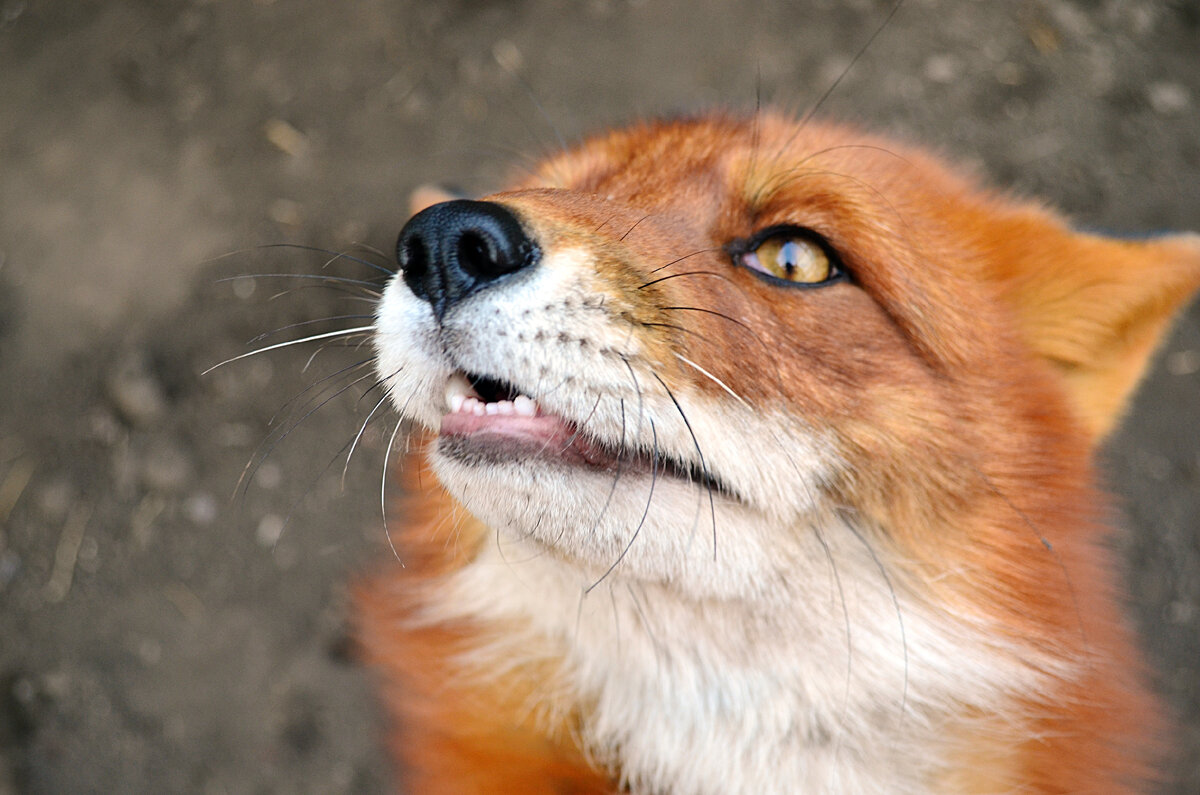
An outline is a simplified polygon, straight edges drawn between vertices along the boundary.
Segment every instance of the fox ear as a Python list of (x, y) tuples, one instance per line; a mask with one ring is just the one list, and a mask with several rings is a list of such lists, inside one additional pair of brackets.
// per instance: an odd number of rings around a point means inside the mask
[(410, 214), (414, 215), (430, 206), (447, 201), (463, 198), (461, 194), (437, 185), (423, 184), (414, 189), (410, 197), (409, 206)]
[(1175, 314), (1182, 308), (1200, 285), (1200, 234), (1177, 235), (1139, 241), (1111, 239), (1082, 234), (1064, 234), (1026, 237), (1025, 246), (1036, 240), (1036, 250), (1026, 249), (1028, 269), (1015, 278), (1010, 273), (1000, 283), (1014, 302), (1026, 341), (1062, 374), (1078, 416), (1097, 440), (1105, 436), (1115, 425)]

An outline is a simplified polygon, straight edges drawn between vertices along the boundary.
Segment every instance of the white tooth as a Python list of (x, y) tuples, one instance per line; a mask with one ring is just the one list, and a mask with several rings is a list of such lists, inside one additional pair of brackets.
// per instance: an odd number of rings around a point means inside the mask
[(447, 380), (444, 392), (446, 404), (451, 411), (458, 411), (461, 407), (461, 399), (471, 397), (478, 397), (471, 386), (470, 383), (462, 373), (454, 373)]
[(501, 401), (495, 404), (496, 408), (496, 413), (502, 415), (512, 415), (514, 411), (512, 402), (508, 401)]
[(475, 408), (479, 405), (479, 401), (473, 397), (465, 397), (460, 410), (465, 413), (475, 413)]
[(512, 402), (515, 414), (532, 417), (536, 415), (537, 411), (537, 403), (531, 398), (524, 395), (519, 395)]
[(472, 406), (473, 412), (476, 416), (485, 416), (486, 412), (486, 408), (485, 404), (479, 401), (475, 401), (473, 407)]
[(459, 394), (454, 394), (448, 396), (450, 412), (455, 413), (460, 412), (466, 399), (465, 395)]
[(494, 403), (487, 403), (485, 407), (486, 414), (491, 415), (495, 415), (499, 413), (499, 408), (498, 404)]

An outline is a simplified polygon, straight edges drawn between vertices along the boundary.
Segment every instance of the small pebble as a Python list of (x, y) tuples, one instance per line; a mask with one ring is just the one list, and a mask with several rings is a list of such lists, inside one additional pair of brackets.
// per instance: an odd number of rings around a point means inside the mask
[(1149, 85), (1147, 89), (1147, 98), (1152, 109), (1160, 115), (1177, 115), (1187, 109), (1190, 104), (1190, 98), (1187, 88), (1181, 84), (1170, 82), (1157, 82)]
[(367, 224), (361, 220), (354, 219), (343, 222), (336, 231), (336, 236), (341, 244), (348, 245), (358, 244), (366, 238), (369, 230)]
[(274, 548), (273, 557), (275, 563), (278, 569), (283, 570), (288, 570), (294, 567), (300, 558), (297, 550), (293, 544), (281, 543)]
[(121, 439), (124, 432), (119, 420), (107, 407), (95, 406), (88, 414), (87, 420), (89, 437), (106, 446), (113, 446)]
[(264, 489), (269, 490), (277, 488), (282, 482), (283, 478), (282, 471), (278, 465), (272, 462), (266, 462), (259, 467), (254, 477), (255, 484)]
[(1180, 376), (1192, 375), (1200, 371), (1200, 350), (1188, 349), (1174, 352), (1167, 356), (1165, 364), (1167, 370), (1171, 375)]
[(117, 412), (132, 426), (141, 427), (153, 425), (167, 412), (167, 402), (163, 388), (151, 370), (147, 357), (142, 352), (131, 352), (120, 359), (106, 380), (108, 396)]
[(303, 224), (304, 208), (300, 203), (290, 199), (280, 198), (272, 202), (268, 208), (268, 217), (275, 222), (285, 226), (298, 227)]
[(1025, 83), (1027, 78), (1025, 71), (1020, 65), (1012, 62), (1005, 62), (1000, 64), (996, 71), (996, 80), (1003, 85), (1010, 86), (1019, 86)]
[(193, 524), (199, 526), (211, 525), (218, 516), (218, 508), (216, 500), (210, 493), (197, 493), (188, 497), (184, 504), (184, 513), (187, 519)]
[(62, 523), (76, 498), (76, 491), (72, 483), (65, 479), (53, 479), (36, 491), (35, 500), (42, 517), (52, 524)]
[(214, 435), (218, 444), (225, 447), (242, 447), (250, 444), (255, 438), (255, 431), (250, 425), (242, 423), (222, 423), (215, 428)]
[(255, 539), (262, 547), (272, 547), (277, 543), (283, 532), (285, 525), (285, 520), (277, 514), (266, 514), (260, 521), (256, 529)]
[(160, 661), (162, 654), (162, 646), (160, 642), (152, 638), (143, 638), (137, 645), (137, 654), (144, 664), (151, 666), (155, 665)]
[(264, 124), (264, 134), (268, 141), (283, 153), (293, 157), (301, 157), (309, 150), (309, 142), (307, 136), (289, 123), (280, 119), (273, 119)]
[(509, 40), (501, 39), (492, 46), (492, 54), (497, 64), (506, 70), (513, 73), (518, 72), (523, 64), (523, 57), (517, 46)]
[(145, 451), (141, 463), (140, 473), (143, 486), (152, 491), (173, 493), (181, 490), (191, 482), (194, 468), (187, 452), (173, 442), (158, 442)]
[(924, 75), (930, 82), (942, 84), (949, 84), (960, 78), (962, 70), (959, 60), (952, 55), (944, 54), (930, 56), (925, 62), (923, 71)]

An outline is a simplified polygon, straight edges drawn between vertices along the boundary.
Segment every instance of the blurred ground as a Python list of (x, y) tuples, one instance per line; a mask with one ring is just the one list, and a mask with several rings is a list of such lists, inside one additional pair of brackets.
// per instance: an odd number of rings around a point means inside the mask
[[(839, 76), (888, 10), (886, 2), (687, 2), (683, 0), (546, 0), (328, 3), (321, 0), (0, 0), (0, 793), (171, 792), (233, 793), (383, 792), (390, 783), (369, 683), (348, 652), (344, 593), (357, 570), (387, 561), (379, 518), (379, 474), (390, 421), (370, 427), (342, 485), (340, 452), (374, 404), (354, 388), (312, 414), (276, 446), (278, 436), (313, 407), (304, 386), (366, 356), (355, 349), (327, 349), (301, 374), (312, 348), (283, 350), (199, 375), (261, 333), (314, 318), (370, 312), (354, 294), (302, 289), (285, 278), (218, 281), (232, 274), (323, 272), (370, 279), (371, 270), (299, 250), (254, 248), (283, 241), (339, 249), (358, 242), (387, 251), (402, 223), (407, 191), (428, 180), (482, 192), (531, 156), (619, 119), (720, 103), (752, 108), (756, 98), (806, 108)], [(1193, 0), (1024, 0), (1010, 3), (910, 0), (822, 106), (822, 112), (926, 143), (1021, 193), (1043, 196), (1086, 226), (1130, 232), (1200, 227), (1200, 6)], [(1108, 455), (1113, 485), (1126, 502), (1130, 594), (1160, 686), (1181, 718), (1181, 757), (1166, 793), (1200, 790), (1200, 307), (1192, 306)], [(267, 343), (360, 321), (290, 328)], [(267, 455), (231, 500), (245, 465)]]

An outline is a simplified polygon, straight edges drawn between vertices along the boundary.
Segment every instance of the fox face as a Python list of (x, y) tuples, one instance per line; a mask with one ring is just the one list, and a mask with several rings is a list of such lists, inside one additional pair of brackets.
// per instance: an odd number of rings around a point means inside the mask
[[(400, 413), (424, 429), (430, 468), (449, 495), (430, 499), (447, 516), (400, 532), (400, 558), (439, 546), (445, 559), (421, 583), (417, 623), (493, 627), (450, 656), (466, 669), (538, 670), (539, 681), (517, 688), (531, 711), (570, 734), (610, 780), (644, 792), (971, 791), (1088, 786), (1137, 774), (1140, 743), (1122, 735), (1151, 711), (1128, 654), (1099, 540), (1103, 501), (1092, 485), (1090, 453), (1116, 421), (1170, 317), (1200, 282), (1200, 244), (1194, 236), (1133, 244), (1077, 234), (1043, 208), (984, 191), (917, 150), (841, 128), (762, 114), (747, 118), (718, 115), (646, 124), (600, 136), (544, 163), (532, 177), (481, 201), (452, 200), (425, 208), (407, 223), (397, 244), (400, 269), (379, 305), (375, 343), (379, 373)], [(1114, 742), (1136, 749), (1125, 756), (1100, 753)], [(1061, 759), (1071, 742), (1093, 750)]]

